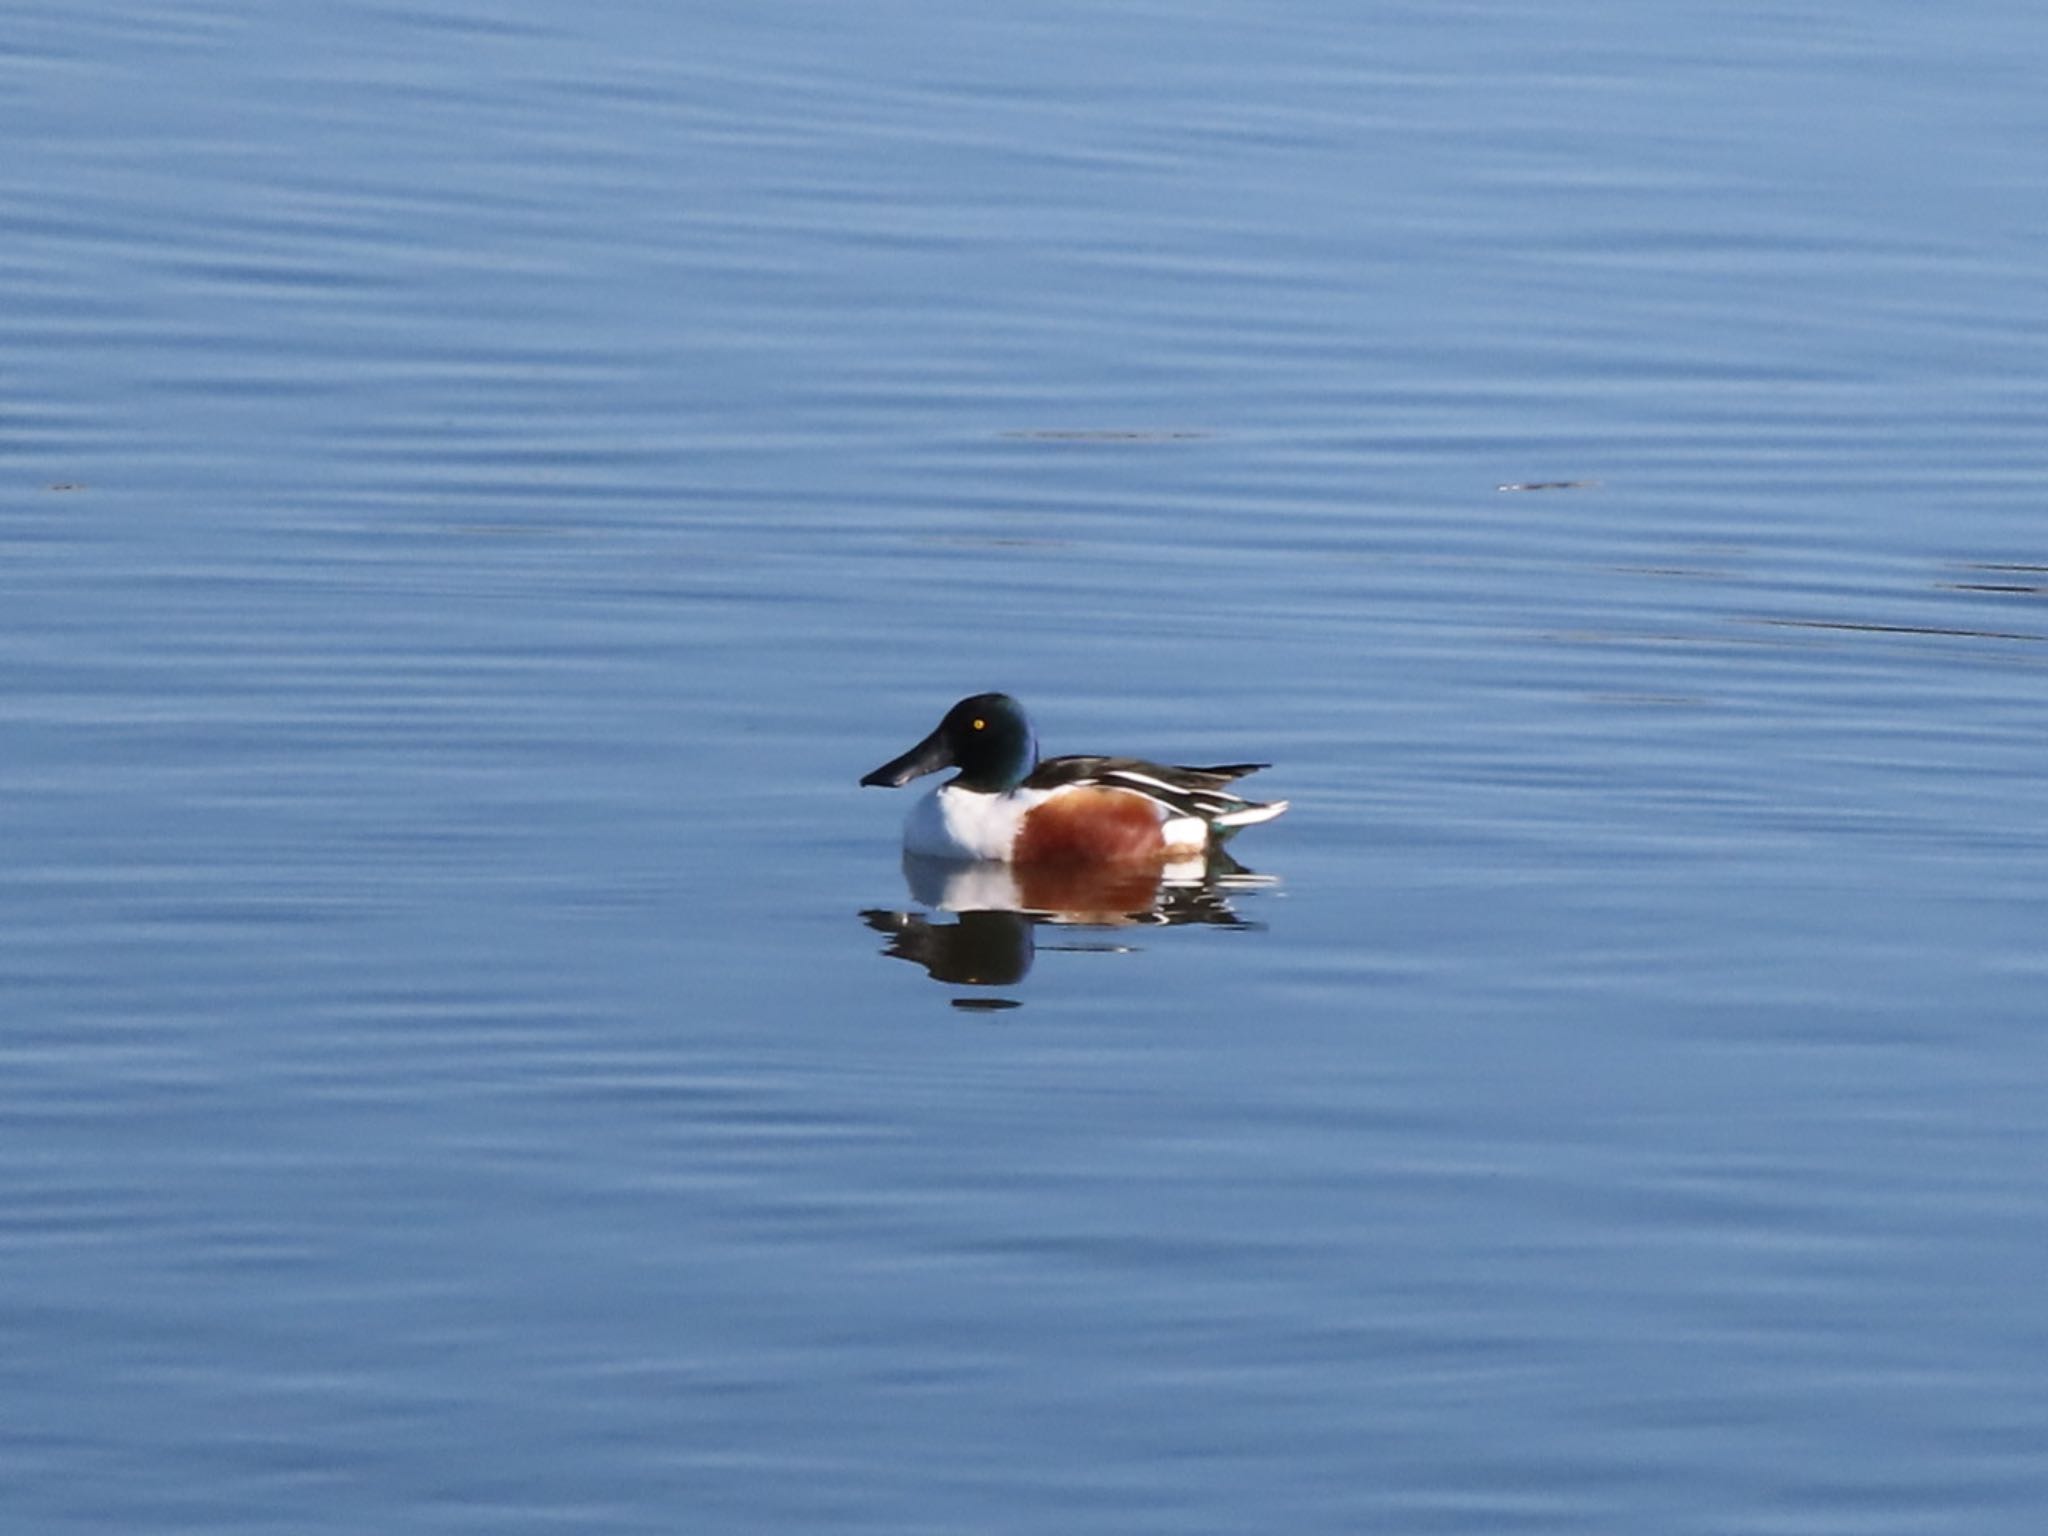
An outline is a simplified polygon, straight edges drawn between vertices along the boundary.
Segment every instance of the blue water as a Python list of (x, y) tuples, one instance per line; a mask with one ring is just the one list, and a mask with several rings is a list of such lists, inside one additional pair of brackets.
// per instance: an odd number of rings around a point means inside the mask
[[(20, 4), (0, 33), (0, 1529), (42, 1532), (1103, 1532), (2034, 1533), (2048, 1507), (2048, 776), (2040, 767), (2048, 691), (2048, 23), (2019, 0), (1945, 7), (957, 5)], [(897, 854), (910, 795), (855, 787), (970, 691), (1022, 697), (1047, 749), (1275, 764), (1247, 787), (1294, 807), (1233, 845), (1252, 876), (1062, 921), (955, 908)]]

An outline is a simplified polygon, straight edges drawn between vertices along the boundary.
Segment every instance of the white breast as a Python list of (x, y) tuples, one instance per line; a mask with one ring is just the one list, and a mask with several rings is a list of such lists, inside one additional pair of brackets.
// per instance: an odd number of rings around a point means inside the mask
[(962, 790), (946, 783), (918, 802), (905, 824), (904, 845), (908, 852), (938, 858), (1007, 861), (1023, 814), (1046, 797), (1047, 791), (1019, 790), (1006, 794), (991, 794)]

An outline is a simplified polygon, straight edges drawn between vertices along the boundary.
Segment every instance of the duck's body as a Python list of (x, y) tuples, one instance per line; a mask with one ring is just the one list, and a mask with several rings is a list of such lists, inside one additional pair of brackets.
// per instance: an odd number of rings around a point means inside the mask
[(1200, 856), (1237, 830), (1282, 814), (1287, 802), (1253, 803), (1223, 788), (1264, 764), (1235, 764), (1206, 767), (1167, 766), (1129, 757), (1067, 756), (1038, 761), (1035, 740), (1020, 705), (1003, 694), (985, 694), (962, 700), (920, 745), (861, 779), (865, 785), (899, 786), (925, 773), (956, 766), (960, 773), (919, 802), (905, 823), (904, 846), (911, 853), (947, 859), (1031, 863), (1129, 862)]

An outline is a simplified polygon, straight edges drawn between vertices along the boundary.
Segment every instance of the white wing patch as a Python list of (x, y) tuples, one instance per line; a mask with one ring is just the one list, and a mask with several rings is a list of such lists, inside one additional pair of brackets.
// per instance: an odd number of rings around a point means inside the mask
[(1233, 828), (1258, 824), (1277, 817), (1289, 808), (1289, 801), (1281, 800), (1267, 803), (1247, 803), (1240, 809), (1216, 816), (1214, 820), (1214, 825)]

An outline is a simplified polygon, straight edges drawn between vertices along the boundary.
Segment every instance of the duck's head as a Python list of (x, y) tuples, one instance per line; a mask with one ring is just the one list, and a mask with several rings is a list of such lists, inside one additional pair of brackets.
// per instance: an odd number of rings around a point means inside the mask
[(976, 792), (1001, 793), (1017, 788), (1038, 763), (1035, 737), (1022, 707), (1006, 694), (986, 693), (964, 699), (952, 707), (934, 731), (909, 751), (862, 777), (861, 784), (896, 788), (922, 775), (950, 767), (961, 770), (952, 784)]

